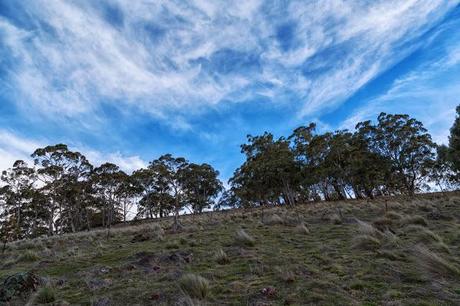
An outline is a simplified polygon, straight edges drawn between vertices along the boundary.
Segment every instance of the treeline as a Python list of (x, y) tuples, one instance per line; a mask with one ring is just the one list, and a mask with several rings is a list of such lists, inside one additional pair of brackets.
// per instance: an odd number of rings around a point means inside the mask
[(376, 197), (406, 194), (410, 195), (427, 190), (434, 186), (442, 190), (455, 188), (460, 180), (460, 107), (456, 109), (458, 115), (451, 130), (448, 147), (436, 145), (422, 123), (406, 115), (380, 113), (376, 123), (368, 121), (358, 123), (354, 131), (342, 130), (321, 134), (317, 133), (315, 124), (299, 127), (288, 137), (277, 138), (267, 132), (259, 136), (248, 136), (248, 141), (240, 147), (247, 160), (236, 170), (229, 182), (230, 188), (225, 191), (216, 171), (211, 165), (192, 163), (181, 157), (174, 157), (168, 154), (150, 162), (148, 167), (127, 175), (116, 164), (106, 163), (94, 168), (82, 153), (71, 151), (64, 143), (37, 149), (31, 156), (35, 165), (29, 165), (23, 161), (16, 161), (10, 169), (3, 171), (1, 178), (4, 185), (0, 190), (0, 233), (4, 242), (12, 240), (86, 230), (96, 227), (110, 228), (112, 224), (130, 219), (129, 214), (135, 208), (137, 219), (174, 216), (174, 229), (180, 228), (179, 216), (181, 212), (201, 213), (205, 209), (231, 207), (250, 207), (268, 205), (292, 205), (311, 201), (372, 198)]

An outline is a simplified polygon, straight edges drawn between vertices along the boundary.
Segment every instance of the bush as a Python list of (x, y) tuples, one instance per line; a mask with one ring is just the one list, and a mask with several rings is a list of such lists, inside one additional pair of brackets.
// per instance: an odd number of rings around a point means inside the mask
[(54, 302), (56, 300), (55, 293), (54, 289), (49, 287), (42, 287), (38, 292), (36, 297), (36, 301), (39, 303), (46, 304)]
[(198, 275), (192, 274), (186, 274), (180, 279), (179, 284), (180, 287), (183, 292), (192, 298), (205, 299), (209, 294), (210, 288), (208, 280)]
[(255, 239), (250, 236), (242, 229), (241, 229), (237, 231), (235, 236), (235, 240), (237, 244), (245, 246), (254, 246), (255, 244)]

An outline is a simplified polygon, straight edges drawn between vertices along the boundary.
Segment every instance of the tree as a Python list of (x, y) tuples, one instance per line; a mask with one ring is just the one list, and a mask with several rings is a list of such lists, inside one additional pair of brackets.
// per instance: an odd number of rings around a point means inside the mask
[(194, 213), (201, 213), (205, 208), (210, 208), (214, 200), (222, 190), (223, 186), (221, 182), (218, 178), (219, 172), (215, 170), (212, 166), (205, 164), (197, 165), (199, 164), (189, 163), (183, 170), (184, 181), (183, 186), (185, 190), (186, 201)]
[(77, 193), (67, 192), (71, 189), (81, 187), (80, 182), (88, 178), (93, 168), (85, 156), (78, 152), (70, 151), (64, 143), (37, 149), (31, 156), (34, 160), (35, 165), (39, 167), (37, 171), (38, 177), (44, 185), (41, 190), (49, 199), (49, 209), (50, 213), (48, 223), (49, 236), (56, 232), (65, 231), (68, 227), (74, 233), (77, 229), (77, 223), (83, 223), (78, 218), (82, 215), (79, 210), (81, 206), (74, 206), (79, 202), (74, 199)]
[(122, 211), (121, 203), (122, 193), (124, 192), (125, 184), (129, 176), (122, 171), (121, 171), (117, 165), (110, 163), (105, 163), (94, 169), (91, 174), (91, 183), (96, 197), (99, 201), (102, 214), (102, 225), (110, 229), (113, 223), (121, 219)]
[(456, 173), (460, 173), (460, 104), (456, 109), (457, 115), (453, 124), (450, 130), (449, 143), (449, 149), (446, 156), (445, 160), (449, 160), (451, 162), (452, 168)]
[(188, 165), (188, 161), (182, 157), (175, 158), (170, 154), (166, 154), (153, 161), (149, 165), (149, 169), (153, 170), (157, 175), (157, 183), (161, 182), (167, 192), (173, 199), (174, 221), (173, 230), (178, 230), (180, 226), (179, 219), (180, 210), (184, 208), (186, 204), (185, 189), (184, 187), (185, 179), (184, 173), (185, 169)]
[(402, 193), (413, 194), (424, 186), (423, 184), (433, 164), (435, 144), (433, 143), (430, 135), (421, 122), (406, 115), (396, 114), (396, 115), (381, 113), (378, 117), (378, 125), (372, 125), (369, 121), (358, 124), (357, 129), (367, 130), (373, 137), (368, 138), (372, 151), (380, 155), (391, 162), (391, 171), (392, 177), (389, 178), (393, 188)]
[(300, 180), (298, 163), (295, 160), (294, 154), (290, 148), (290, 142), (282, 137), (275, 141), (272, 134), (266, 132), (261, 136), (255, 136), (247, 135), (248, 143), (241, 146), (241, 150), (246, 156), (246, 160), (241, 167), (236, 170), (233, 176), (230, 180), (234, 194), (242, 199), (242, 202), (251, 205), (261, 205), (282, 203), (293, 205), (295, 204), (295, 199), (296, 189)]
[(18, 160), (13, 165), (13, 167), (2, 172), (1, 179), (6, 185), (1, 188), (1, 195), (3, 206), (1, 213), (2, 227), (4, 228), (3, 233), (6, 239), (17, 239), (37, 237), (40, 234), (47, 216), (45, 206), (41, 200), (40, 194), (36, 191), (35, 186), (37, 180), (35, 170), (31, 168), (22, 160)]

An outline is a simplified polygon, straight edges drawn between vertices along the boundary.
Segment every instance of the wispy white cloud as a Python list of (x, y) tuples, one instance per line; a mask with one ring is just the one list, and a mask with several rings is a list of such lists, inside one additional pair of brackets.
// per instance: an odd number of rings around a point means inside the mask
[[(33, 161), (30, 155), (38, 148), (43, 147), (50, 144), (50, 141), (45, 139), (37, 140), (22, 136), (12, 131), (4, 130), (0, 129), (0, 171), (10, 168), (16, 160), (23, 160), (29, 163), (29, 165), (33, 165)], [(103, 164), (101, 163), (110, 162), (116, 164), (125, 172), (130, 173), (147, 165), (147, 163), (138, 156), (134, 155), (128, 156), (119, 152), (103, 152), (86, 147), (85, 145), (69, 145), (69, 149), (80, 152), (85, 155), (92, 164), (96, 166)]]
[[(313, 115), (334, 107), (369, 81), (413, 50), (414, 45), (406, 43), (425, 32), (459, 2), (438, 0), (350, 1), (296, 1), (267, 3), (259, 0), (233, 1), (115, 1), (107, 2), (40, 0), (21, 5), (30, 17), (28, 27), (0, 17), (0, 36), (14, 57), (9, 79), (23, 96), (19, 103), (25, 110), (32, 108), (42, 116), (80, 119), (82, 125), (91, 126), (105, 120), (99, 111), (102, 103), (110, 103), (119, 108), (136, 108), (172, 125), (180, 124), (179, 129), (191, 129), (186, 117), (205, 109), (213, 108), (228, 100), (245, 101), (260, 95), (276, 100), (288, 91), (296, 95), (300, 116)], [(287, 21), (293, 25), (288, 30), (292, 43), (289, 48), (283, 47), (283, 40), (276, 39), (280, 29)], [(220, 52), (229, 51), (233, 52), (219, 57)]]
[(449, 129), (453, 123), (456, 114), (455, 109), (460, 102), (458, 98), (460, 95), (460, 79), (449, 77), (460, 73), (459, 49), (457, 45), (446, 45), (446, 54), (440, 54), (439, 57), (425, 63), (416, 69), (404, 76), (395, 80), (390, 88), (384, 93), (371, 100), (356, 110), (351, 114), (345, 120), (339, 124), (339, 128), (353, 129), (357, 122), (368, 120), (375, 120), (376, 116), (381, 112), (394, 113), (406, 113), (416, 118), (422, 122), (432, 135), (435, 142), (446, 145), (448, 141)]

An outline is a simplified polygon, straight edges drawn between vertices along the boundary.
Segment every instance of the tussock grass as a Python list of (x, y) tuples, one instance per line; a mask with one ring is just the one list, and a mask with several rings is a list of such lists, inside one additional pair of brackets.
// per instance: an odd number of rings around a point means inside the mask
[(407, 226), (404, 230), (405, 233), (413, 233), (416, 237), (418, 242), (428, 243), (437, 242), (442, 243), (443, 241), (441, 237), (426, 227), (414, 224)]
[(368, 223), (367, 222), (356, 219), (356, 220), (358, 227), (358, 232), (363, 235), (373, 236), (376, 237), (380, 237), (381, 235), (380, 231), (378, 231), (375, 227)]
[(329, 218), (329, 219), (333, 224), (338, 225), (342, 224), (342, 220), (340, 216), (337, 214), (336, 213), (332, 214)]
[(39, 255), (35, 252), (30, 250), (23, 252), (17, 259), (17, 262), (25, 262), (23, 263), (30, 262), (34, 262), (40, 260), (40, 259)]
[(404, 218), (403, 215), (400, 214), (394, 211), (390, 211), (385, 214), (385, 218), (393, 220), (400, 220)]
[(230, 259), (223, 249), (220, 249), (216, 251), (214, 255), (215, 261), (219, 264), (226, 264), (230, 262)]
[(359, 235), (353, 239), (353, 243), (352, 248), (364, 250), (370, 250), (372, 251), (377, 249), (380, 248), (381, 244), (380, 240), (370, 235)]
[(271, 225), (279, 225), (284, 223), (284, 220), (277, 214), (272, 214), (268, 216), (267, 216), (264, 221), (264, 224)]
[(245, 232), (244, 229), (239, 229), (236, 233), (235, 237), (235, 241), (238, 245), (247, 246), (254, 246), (255, 244), (255, 239)]
[(458, 267), (448, 261), (432, 251), (426, 247), (422, 245), (416, 245), (413, 250), (414, 259), (423, 270), (429, 273), (444, 277), (451, 277), (460, 278), (460, 271)]
[(414, 215), (412, 216), (406, 216), (401, 220), (401, 224), (403, 225), (407, 225), (414, 224), (424, 226), (428, 226), (428, 221), (427, 223), (426, 219), (419, 215)]
[(179, 286), (182, 291), (188, 296), (192, 298), (205, 299), (209, 295), (210, 289), (209, 281), (201, 276), (194, 274), (185, 274), (179, 281)]
[(49, 287), (44, 287), (38, 290), (35, 300), (35, 301), (41, 304), (48, 304), (53, 302), (56, 300), (56, 296), (55, 291), (53, 288)]
[(306, 225), (302, 222), (302, 223), (296, 226), (295, 228), (295, 232), (299, 234), (309, 234), (310, 232), (310, 231)]

